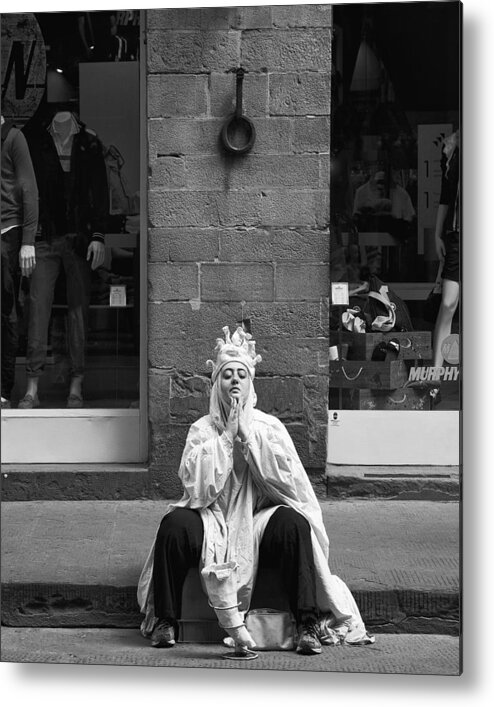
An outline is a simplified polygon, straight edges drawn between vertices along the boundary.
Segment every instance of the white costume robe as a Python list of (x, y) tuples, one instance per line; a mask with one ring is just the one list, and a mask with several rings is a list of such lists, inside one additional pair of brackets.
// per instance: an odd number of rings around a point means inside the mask
[[(259, 542), (269, 519), (279, 505), (292, 508), (306, 518), (310, 525), (315, 566), (318, 610), (333, 614), (335, 627), (353, 641), (365, 640), (366, 631), (354, 598), (345, 583), (330, 571), (328, 564), (329, 542), (323, 523), (321, 510), (313, 489), (286, 428), (277, 418), (252, 408), (248, 410), (250, 435), (245, 445), (238, 442), (233, 445), (228, 436), (219, 430), (211, 414), (203, 417), (190, 427), (178, 473), (185, 489), (182, 498), (167, 509), (167, 513), (176, 508), (189, 508), (199, 510), (204, 526), (204, 536), (200, 569), (206, 565), (234, 560), (238, 563), (238, 599), (241, 611), (248, 611), (257, 568)], [(138, 600), (141, 611), (146, 615), (140, 628), (144, 635), (149, 635), (155, 624), (152, 574), (153, 570), (154, 543), (139, 579)]]

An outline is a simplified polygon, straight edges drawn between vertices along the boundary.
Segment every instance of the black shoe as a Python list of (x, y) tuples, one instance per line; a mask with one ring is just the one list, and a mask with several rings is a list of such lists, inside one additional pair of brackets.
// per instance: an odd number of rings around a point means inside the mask
[(40, 407), (40, 402), (37, 394), (33, 395), (27, 394), (18, 402), (18, 409), (31, 409)]
[(160, 619), (153, 631), (151, 637), (151, 646), (158, 648), (168, 648), (175, 645), (175, 630), (172, 624), (167, 619)]
[(322, 650), (321, 643), (319, 639), (318, 624), (314, 617), (303, 622), (298, 629), (298, 642), (296, 652), (303, 655), (309, 655), (320, 654)]

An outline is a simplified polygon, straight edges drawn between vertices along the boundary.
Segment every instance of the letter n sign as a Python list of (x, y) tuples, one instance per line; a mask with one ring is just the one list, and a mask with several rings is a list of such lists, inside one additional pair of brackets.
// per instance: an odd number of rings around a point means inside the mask
[(13, 120), (20, 126), (27, 122), (35, 113), (43, 96), (46, 86), (46, 54), (44, 40), (35, 16), (29, 13), (22, 14), (4, 14), (0, 15), (1, 29), (1, 107), (2, 115), (7, 119)]

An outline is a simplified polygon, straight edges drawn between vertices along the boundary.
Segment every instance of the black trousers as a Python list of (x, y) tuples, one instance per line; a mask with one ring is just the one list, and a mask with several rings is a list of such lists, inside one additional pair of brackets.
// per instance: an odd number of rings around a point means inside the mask
[(9, 400), (14, 385), (16, 357), (18, 344), (18, 327), (17, 296), (20, 274), (18, 260), (22, 237), (22, 230), (19, 226), (8, 231), (1, 236), (1, 374), (1, 396)]
[[(261, 607), (278, 608), (279, 598), (276, 590), (282, 586), (292, 614), (299, 620), (301, 613), (316, 610), (316, 594), (315, 571), (309, 521), (291, 508), (281, 507), (275, 511), (268, 522), (260, 544), (258, 577), (254, 589), (251, 607)], [(163, 518), (157, 535), (154, 558), (153, 582), (156, 617), (175, 621), (181, 617), (182, 590), (189, 568), (198, 567), (203, 541), (203, 523), (198, 511), (187, 509), (176, 509)], [(262, 581), (263, 570), (268, 570), (271, 579), (274, 571), (278, 581)]]

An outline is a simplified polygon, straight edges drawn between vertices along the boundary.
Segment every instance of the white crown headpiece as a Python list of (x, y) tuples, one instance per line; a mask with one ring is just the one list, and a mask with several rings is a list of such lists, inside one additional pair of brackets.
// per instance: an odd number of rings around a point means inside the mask
[(228, 363), (239, 362), (243, 364), (247, 369), (252, 380), (255, 374), (255, 365), (263, 360), (260, 355), (256, 354), (254, 341), (251, 334), (238, 327), (231, 336), (229, 326), (224, 326), (222, 330), (226, 339), (217, 338), (215, 347), (216, 361), (208, 360), (206, 363), (212, 367), (212, 378), (213, 384), (216, 379), (221, 369)]

